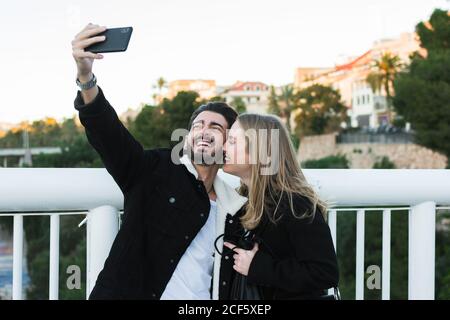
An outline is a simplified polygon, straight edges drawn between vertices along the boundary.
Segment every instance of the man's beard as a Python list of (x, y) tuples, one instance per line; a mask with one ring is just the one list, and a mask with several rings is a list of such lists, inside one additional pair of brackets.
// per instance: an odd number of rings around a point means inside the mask
[(184, 148), (184, 154), (187, 154), (193, 163), (199, 165), (208, 166), (220, 164), (223, 164), (223, 154), (222, 147), (219, 151), (215, 150), (214, 149), (210, 155), (209, 153), (204, 151), (194, 152), (193, 148), (190, 146)]
[(222, 146), (218, 151), (214, 149), (215, 144), (214, 143), (214, 138), (209, 139), (210, 147), (214, 148), (210, 154), (204, 150), (195, 152), (193, 146), (197, 144), (198, 141), (203, 139), (203, 137), (196, 137), (191, 143), (187, 143), (184, 149), (184, 154), (187, 154), (193, 163), (199, 165), (208, 166), (220, 164), (223, 164), (223, 150)]

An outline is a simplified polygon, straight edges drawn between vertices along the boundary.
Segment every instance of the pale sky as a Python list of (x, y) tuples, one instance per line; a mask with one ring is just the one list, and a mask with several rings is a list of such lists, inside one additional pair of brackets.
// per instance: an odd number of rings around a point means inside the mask
[(97, 1), (15, 0), (2, 3), (0, 13), (2, 36), (0, 43), (0, 94), (0, 122), (14, 122), (38, 119), (48, 116), (60, 119), (74, 115), (73, 102), (77, 88), (75, 84), (76, 68), (71, 53), (71, 39), (89, 22), (111, 27), (132, 26), (134, 29), (127, 52), (105, 54), (105, 58), (94, 63), (94, 72), (108, 99), (119, 113), (130, 107), (137, 108), (141, 102), (150, 103), (153, 91), (152, 86), (160, 75), (168, 80), (185, 79), (215, 79), (218, 85), (228, 85), (238, 81), (262, 81), (268, 84), (280, 85), (293, 82), (295, 67), (322, 66), (333, 66), (340, 56), (358, 55), (369, 49), (373, 42), (384, 37), (395, 37), (404, 32), (412, 32), (418, 22), (427, 19), (436, 7), (449, 9), (449, 0), (207, 0), (153, 0), (145, 1), (121, 0)]

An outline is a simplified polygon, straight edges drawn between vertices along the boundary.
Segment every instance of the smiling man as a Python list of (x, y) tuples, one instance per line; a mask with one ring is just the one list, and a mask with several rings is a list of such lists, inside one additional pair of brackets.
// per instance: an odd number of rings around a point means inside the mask
[[(81, 90), (77, 94), (75, 105), (89, 141), (99, 154), (105, 166), (124, 194), (124, 216), (122, 225), (89, 299), (211, 299), (228, 298), (230, 273), (222, 271), (222, 257), (214, 254), (214, 242), (233, 222), (231, 218), (247, 201), (217, 175), (219, 163), (213, 159), (222, 159), (226, 130), (230, 128), (238, 115), (228, 104), (215, 102), (200, 106), (193, 114), (188, 125), (189, 131), (185, 148), (187, 152), (177, 163), (171, 157), (171, 149), (144, 150), (119, 120), (116, 113), (96, 83), (96, 79), (92, 72), (93, 61), (104, 57), (84, 50), (88, 45), (105, 40), (103, 36), (96, 36), (106, 28), (89, 24), (72, 40), (73, 54), (77, 67), (77, 82)], [(230, 271), (232, 264), (225, 269)]]

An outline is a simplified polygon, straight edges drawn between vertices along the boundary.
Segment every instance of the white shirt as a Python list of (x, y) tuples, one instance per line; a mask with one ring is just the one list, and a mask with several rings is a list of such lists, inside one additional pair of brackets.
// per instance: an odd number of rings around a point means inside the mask
[(189, 246), (181, 258), (161, 297), (161, 300), (209, 300), (213, 266), (214, 260), (213, 254), (215, 249), (214, 246), (216, 225), (217, 205), (215, 201), (210, 200), (211, 206), (210, 212), (207, 220), (205, 224), (198, 233)]

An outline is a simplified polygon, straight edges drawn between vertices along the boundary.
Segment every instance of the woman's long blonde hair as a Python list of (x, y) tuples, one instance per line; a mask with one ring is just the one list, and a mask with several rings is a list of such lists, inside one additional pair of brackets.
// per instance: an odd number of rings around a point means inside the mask
[[(250, 186), (241, 185), (239, 192), (249, 198), (245, 213), (241, 218), (241, 222), (246, 229), (256, 229), (265, 211), (269, 215), (268, 218), (276, 224), (277, 214), (281, 199), (288, 199), (291, 213), (297, 218), (314, 218), (317, 208), (326, 217), (327, 204), (321, 200), (306, 180), (302, 172), (289, 135), (287, 129), (277, 116), (243, 113), (237, 119), (244, 132), (254, 131), (258, 132), (265, 131), (267, 136), (258, 134), (254, 135), (252, 140), (246, 135), (246, 146), (248, 154), (258, 154), (257, 161), (252, 161), (251, 168)], [(310, 201), (310, 210), (299, 213), (294, 210), (293, 195), (299, 195)], [(278, 161), (278, 167), (276, 171), (269, 174), (261, 174), (267, 167), (268, 156), (271, 162)], [(278, 132), (278, 140), (273, 140), (274, 132)], [(265, 155), (266, 159), (260, 159)]]

